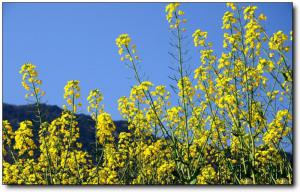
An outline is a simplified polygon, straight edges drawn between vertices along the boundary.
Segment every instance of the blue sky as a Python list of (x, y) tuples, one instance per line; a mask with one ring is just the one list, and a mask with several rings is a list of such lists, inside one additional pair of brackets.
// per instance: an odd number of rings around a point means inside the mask
[[(46, 91), (43, 101), (49, 104), (61, 106), (65, 103), (63, 96), (63, 88), (67, 81), (74, 79), (80, 80), (83, 107), (78, 112), (87, 113), (86, 109), (87, 105), (86, 98), (91, 89), (99, 88), (104, 93), (104, 100), (105, 110), (112, 114), (113, 119), (122, 119), (117, 109), (117, 100), (122, 96), (128, 96), (131, 86), (135, 84), (132, 71), (127, 68), (120, 60), (115, 42), (116, 37), (122, 33), (129, 33), (137, 47), (138, 53), (142, 60), (141, 67), (150, 81), (156, 85), (161, 84), (167, 85), (171, 83), (168, 77), (172, 72), (168, 67), (172, 64), (168, 52), (172, 50), (169, 44), (170, 34), (165, 16), (165, 3), (3, 3), (3, 101), (12, 104), (26, 104), (24, 97), (26, 92), (21, 85), (21, 76), (18, 72), (23, 63), (30, 62), (36, 65), (41, 79), (43, 80), (42, 89)], [(186, 3), (181, 6), (186, 13), (185, 17), (188, 19), (187, 30), (189, 54), (192, 58), (189, 63), (194, 70), (199, 64), (199, 54), (192, 44), (191, 35), (195, 29), (199, 28), (208, 32), (208, 37), (217, 52), (221, 51), (223, 34), (222, 27), (222, 16), (227, 9), (225, 3)], [(267, 17), (266, 28), (269, 34), (282, 30), (287, 34), (292, 30), (292, 3), (255, 3), (258, 7), (258, 13), (263, 12)]]

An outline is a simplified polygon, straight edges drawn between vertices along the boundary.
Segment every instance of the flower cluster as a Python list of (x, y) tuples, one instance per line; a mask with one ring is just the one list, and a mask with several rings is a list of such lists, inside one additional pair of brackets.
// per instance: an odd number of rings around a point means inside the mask
[[(77, 106), (81, 107), (81, 103), (76, 104), (76, 101), (74, 101), (80, 97), (80, 92), (79, 81), (77, 80), (70, 80), (72, 81), (68, 81), (64, 88), (64, 99), (66, 99), (67, 104), (70, 106), (74, 113), (77, 111)], [(63, 108), (67, 109), (67, 106), (66, 106)]]
[[(178, 8), (180, 5), (180, 3), (171, 3), (166, 6), (165, 11), (167, 14), (166, 13), (166, 18), (169, 24), (171, 29), (179, 29), (180, 24), (182, 23), (186, 23), (187, 21), (187, 20), (182, 18), (182, 17), (184, 14), (185, 13), (181, 10), (178, 10)], [(185, 31), (185, 28), (182, 28), (182, 31)]]
[(121, 54), (121, 61), (128, 60), (132, 62), (134, 60), (139, 60), (139, 58), (136, 54), (136, 45), (132, 44), (133, 45), (130, 45), (131, 39), (128, 34), (121, 34), (116, 40), (116, 45), (117, 45), (119, 49), (118, 52), (120, 56)]
[(14, 140), (14, 131), (13, 133), (12, 127), (8, 121), (6, 120), (5, 119), (2, 123), (3, 137), (3, 144), (2, 146), (3, 154), (6, 155), (6, 151), (5, 146), (10, 147), (11, 147), (12, 141), (13, 138)]
[(105, 144), (106, 142), (110, 142), (114, 140), (113, 133), (114, 132), (116, 128), (112, 120), (111, 116), (107, 113), (102, 113), (96, 118), (98, 118), (97, 131), (97, 136), (100, 144)]
[(45, 96), (45, 92), (40, 89), (39, 86), (40, 85), (42, 84), (42, 81), (38, 79), (38, 73), (36, 70), (36, 66), (31, 63), (27, 63), (23, 65), (22, 65), (21, 69), (18, 73), (22, 74), (22, 86), (28, 91), (30, 92), (25, 95), (26, 98), (30, 96), (33, 97)]
[(203, 46), (205, 45), (205, 41), (207, 38), (207, 32), (203, 31), (202, 31), (199, 29), (198, 29), (193, 33), (192, 37), (194, 38), (194, 43), (195, 47), (200, 46), (198, 45)]
[(277, 31), (279, 32), (274, 33), (272, 37), (270, 39), (269, 44), (269, 48), (272, 50), (284, 51), (283, 50), (287, 52), (289, 50), (289, 46), (284, 46), (285, 41), (289, 40), (288, 39), (288, 36), (283, 33), (282, 31)]
[(91, 115), (93, 119), (96, 119), (98, 113), (103, 111), (103, 105), (101, 108), (100, 103), (103, 99), (103, 94), (97, 89), (93, 89), (95, 90), (91, 90), (88, 97), (87, 96), (87, 100), (89, 104), (89, 105), (87, 109), (88, 112), (91, 112)]
[(32, 126), (33, 126), (32, 122), (27, 120), (22, 122), (21, 121), (19, 129), (15, 132), (15, 141), (14, 149), (18, 150), (19, 155), (28, 154), (29, 156), (33, 156), (34, 154), (34, 149), (36, 149), (36, 146), (33, 140)]

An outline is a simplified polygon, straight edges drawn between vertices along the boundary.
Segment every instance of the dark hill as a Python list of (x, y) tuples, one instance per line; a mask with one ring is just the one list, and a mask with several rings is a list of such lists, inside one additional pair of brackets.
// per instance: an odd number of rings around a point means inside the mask
[[(28, 105), (14, 105), (3, 103), (3, 120), (8, 120), (11, 124), (15, 131), (18, 127), (20, 122), (26, 120), (30, 120), (36, 122), (37, 120), (35, 113), (35, 105), (30, 104)], [(83, 145), (83, 149), (89, 151), (93, 150), (94, 143), (95, 137), (95, 124), (89, 115), (81, 114), (76, 114), (79, 129), (80, 127), (80, 136), (79, 140)], [(61, 115), (62, 109), (55, 105), (51, 105), (41, 104), (40, 107), (43, 121), (50, 122)], [(121, 121), (114, 121), (116, 128), (115, 135), (117, 136), (121, 132), (128, 132), (128, 128), (127, 121)], [(38, 124), (39, 123), (34, 123), (34, 130), (35, 140), (37, 140)]]

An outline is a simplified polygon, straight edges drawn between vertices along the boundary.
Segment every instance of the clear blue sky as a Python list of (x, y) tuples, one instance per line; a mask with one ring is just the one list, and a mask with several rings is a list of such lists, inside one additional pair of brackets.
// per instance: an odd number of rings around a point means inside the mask
[[(43, 83), (41, 88), (47, 92), (43, 101), (49, 104), (61, 106), (65, 103), (63, 96), (63, 88), (67, 81), (74, 79), (80, 80), (83, 106), (79, 112), (86, 113), (87, 104), (86, 99), (90, 89), (98, 88), (103, 92), (105, 108), (116, 120), (121, 118), (117, 108), (117, 100), (122, 96), (129, 96), (130, 87), (134, 84), (133, 74), (120, 60), (115, 43), (116, 37), (122, 33), (129, 33), (133, 42), (137, 44), (138, 53), (142, 60), (141, 67), (148, 77), (155, 85), (162, 84), (170, 84), (168, 77), (172, 72), (168, 68), (171, 60), (167, 52), (171, 50), (169, 43), (170, 34), (165, 16), (165, 3), (3, 3), (3, 101), (12, 104), (26, 104), (24, 97), (25, 91), (21, 85), (21, 76), (18, 72), (23, 63), (30, 62), (36, 65)], [(188, 20), (187, 29), (187, 34), (190, 38), (194, 30), (199, 28), (208, 32), (208, 37), (217, 51), (221, 51), (223, 34), (221, 27), (223, 14), (227, 9), (225, 3), (186, 3), (181, 6), (185, 12)], [(278, 30), (283, 30), (287, 35), (292, 28), (292, 3), (256, 3), (259, 12), (265, 13), (268, 19), (266, 23), (267, 29), (270, 34)], [(190, 62), (193, 70), (199, 63), (199, 54), (190, 42), (189, 46), (190, 50), (189, 56), (193, 56)]]

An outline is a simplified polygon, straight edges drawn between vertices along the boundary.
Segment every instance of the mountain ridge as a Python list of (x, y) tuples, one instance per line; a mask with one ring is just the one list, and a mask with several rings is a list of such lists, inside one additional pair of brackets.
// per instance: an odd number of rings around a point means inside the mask
[[(19, 128), (19, 123), (25, 120), (29, 120), (33, 121), (34, 127), (34, 137), (36, 142), (38, 139), (38, 123), (36, 123), (35, 108), (34, 104), (21, 105), (17, 105), (5, 103), (3, 103), (2, 114), (2, 120), (8, 120), (12, 127), (14, 131)], [(80, 132), (79, 142), (83, 143), (83, 150), (88, 151), (93, 150), (93, 144), (95, 141), (95, 123), (89, 115), (84, 114), (76, 114), (76, 118)], [(40, 109), (42, 116), (43, 121), (51, 123), (54, 119), (60, 116), (63, 110), (56, 105), (50, 105), (42, 103), (40, 105)], [(120, 132), (128, 132), (128, 125), (127, 121), (121, 120), (115, 120), (114, 122), (116, 126), (116, 130), (114, 133), (116, 139)]]

